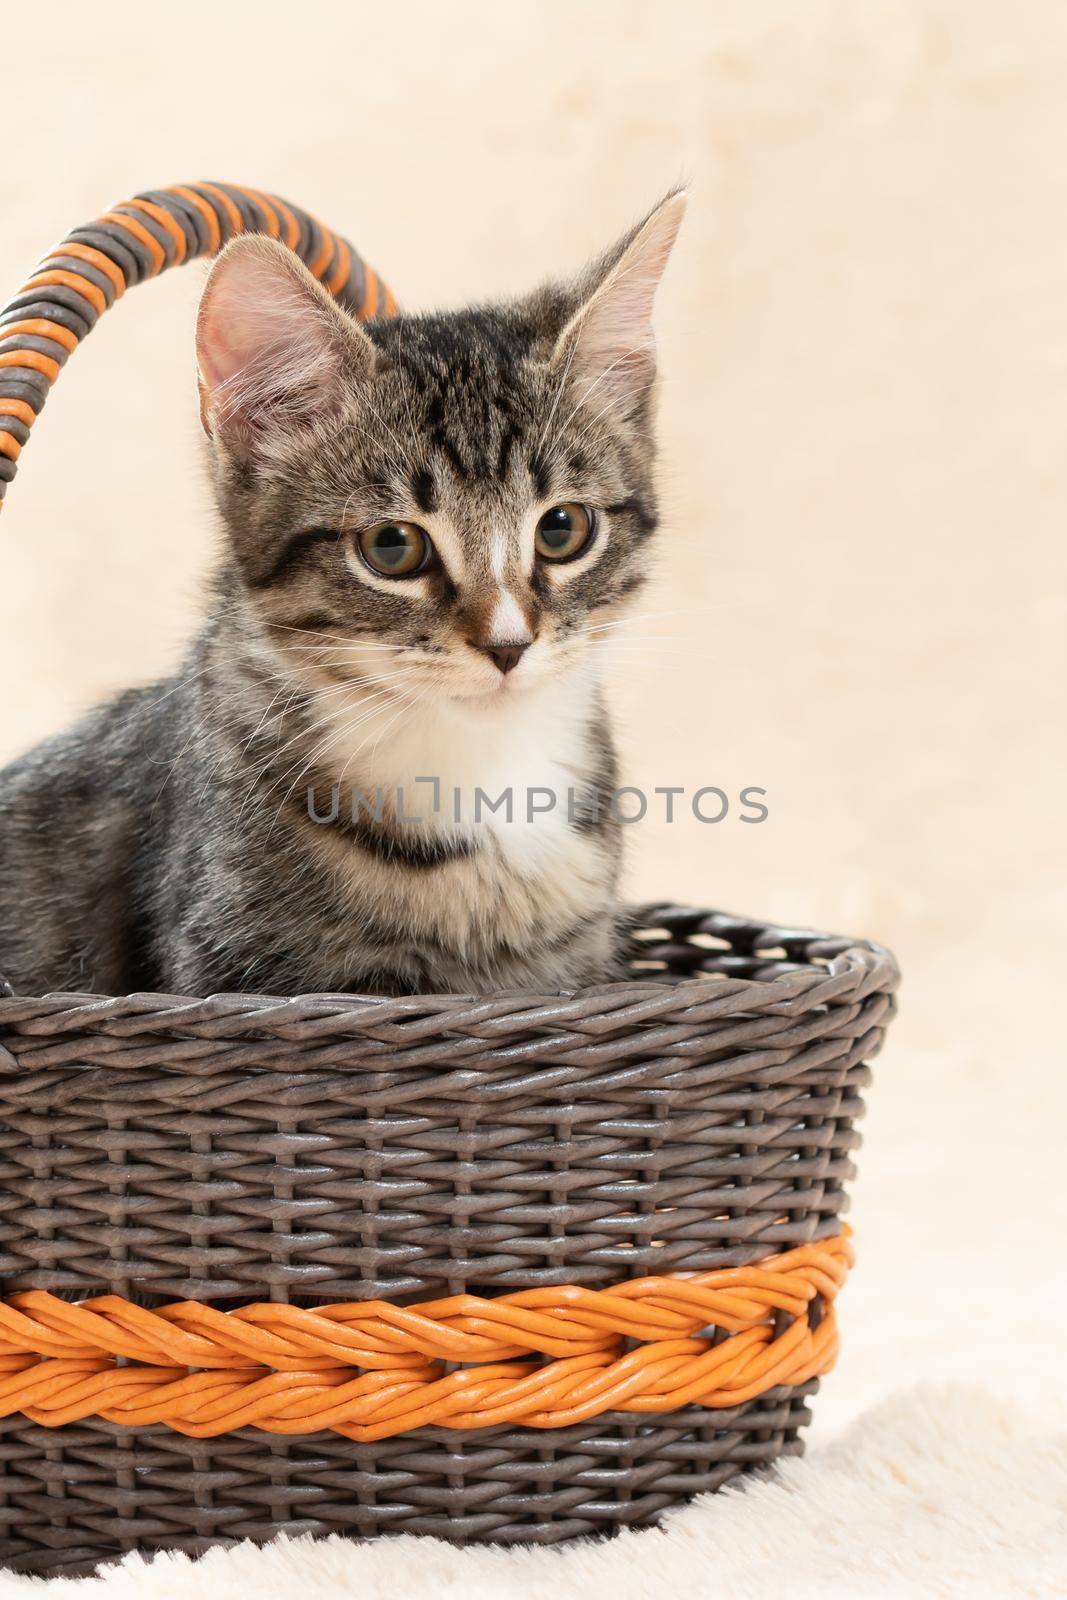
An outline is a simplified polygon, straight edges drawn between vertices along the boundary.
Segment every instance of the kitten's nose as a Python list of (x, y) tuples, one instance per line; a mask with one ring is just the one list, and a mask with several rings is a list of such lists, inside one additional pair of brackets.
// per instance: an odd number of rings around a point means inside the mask
[(475, 646), (491, 658), (502, 674), (508, 674), (519, 662), (532, 641), (524, 641), (516, 643), (501, 643), (490, 641), (489, 642)]

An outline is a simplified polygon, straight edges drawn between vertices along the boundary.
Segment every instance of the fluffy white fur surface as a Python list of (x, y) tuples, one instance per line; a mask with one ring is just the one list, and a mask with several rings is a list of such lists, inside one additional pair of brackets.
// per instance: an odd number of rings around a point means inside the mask
[(96, 1579), (52, 1581), (8, 1577), (0, 1581), (1, 1600), (158, 1600), (266, 1600), (299, 1595), (304, 1600), (594, 1600), (832, 1600), (836, 1597), (1062, 1597), (1067, 1594), (1067, 1426), (1055, 1428), (974, 1385), (922, 1386), (892, 1397), (854, 1422), (839, 1438), (766, 1479), (707, 1496), (673, 1515), (662, 1529), (624, 1533), (614, 1540), (554, 1550), (457, 1550), (435, 1540), (407, 1537), (359, 1546), (341, 1539), (280, 1541), (265, 1549), (244, 1546), (194, 1560), (169, 1555), (148, 1564), (135, 1555)]

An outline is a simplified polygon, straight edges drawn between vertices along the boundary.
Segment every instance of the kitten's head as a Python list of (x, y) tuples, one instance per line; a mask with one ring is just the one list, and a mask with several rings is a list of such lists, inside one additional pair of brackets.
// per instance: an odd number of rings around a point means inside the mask
[(241, 598), (277, 649), (313, 681), (368, 683), (399, 692), (501, 704), (576, 665), (646, 578), (647, 541), (657, 522), (652, 478), (653, 298), (684, 212), (684, 196), (674, 193), (574, 281), (544, 288), (512, 304), (355, 323), (284, 247), (262, 238), (239, 239), (222, 252), (210, 275), (197, 322), (202, 414), (213, 448), (219, 505), (229, 531)]

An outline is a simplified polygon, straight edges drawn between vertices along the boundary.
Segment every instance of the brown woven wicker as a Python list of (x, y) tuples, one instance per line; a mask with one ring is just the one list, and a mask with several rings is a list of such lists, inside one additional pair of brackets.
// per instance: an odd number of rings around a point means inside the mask
[(223, 1301), (239, 1296), (336, 1300), (614, 1282), (621, 1277), (740, 1264), (838, 1231), (867, 1062), (882, 1039), (897, 973), (890, 956), (879, 948), (689, 910), (649, 909), (633, 939), (633, 978), (564, 996), (366, 998), (225, 996), (205, 1000), (143, 995), (114, 999), (68, 995), (0, 1000), (0, 1182), (4, 1189), (0, 1268), (8, 1292), (26, 1288)]
[(324, 1433), (278, 1443), (246, 1429), (211, 1440), (191, 1440), (163, 1426), (129, 1431), (103, 1422), (49, 1431), (17, 1418), (0, 1423), (0, 1559), (12, 1570), (71, 1576), (128, 1551), (180, 1550), (193, 1554), (247, 1540), (263, 1543), (278, 1534), (375, 1536), (388, 1533), (428, 1534), (457, 1543), (549, 1543), (653, 1523), (673, 1505), (800, 1451), (799, 1431), (811, 1420), (806, 1400), (817, 1384), (778, 1390), (731, 1410), (711, 1413), (697, 1406), (649, 1420), (610, 1413), (579, 1427), (536, 1433), (523, 1427), (453, 1433), (431, 1427), (370, 1446)]
[[(431, 1293), (490, 1292), (559, 1284), (601, 1285), (647, 1274), (740, 1265), (840, 1232), (868, 1069), (892, 1012), (898, 970), (878, 946), (663, 906), (634, 917), (628, 979), (567, 996), (466, 998), (60, 996), (0, 999), (0, 1264), (5, 1292), (47, 1288), (77, 1299), (109, 1291), (153, 1307), (179, 1295), (222, 1308), (265, 1298), (308, 1306), (380, 1296), (402, 1304)], [(283, 1439), (250, 1430), (192, 1440), (163, 1427), (128, 1430), (95, 1419), (52, 1430), (14, 1415), (0, 1426), (2, 1560), (23, 1570), (74, 1570), (127, 1549), (188, 1548), (288, 1531), (428, 1531), (459, 1540), (544, 1541), (653, 1520), (671, 1503), (797, 1448), (811, 1386), (773, 1390), (733, 1410), (609, 1415), (552, 1433), (508, 1426), (461, 1433), (433, 1427), (364, 1445), (330, 1433)]]
[[(23, 1572), (77, 1572), (129, 1550), (194, 1550), (282, 1533), (421, 1531), (463, 1541), (547, 1542), (654, 1521), (669, 1505), (798, 1449), (814, 1375), (829, 1370), (837, 1344), (831, 1304), (851, 1253), (841, 1224), (864, 1088), (894, 1005), (894, 959), (879, 946), (697, 911), (656, 906), (633, 916), (626, 979), (565, 995), (359, 997), (15, 995), (0, 981), (0, 1561)], [(391, 315), (393, 295), (344, 240), (286, 201), (235, 185), (198, 183), (143, 193), (72, 233), (49, 253), (0, 315), (0, 502), (50, 388), (71, 353), (125, 289), (250, 231), (281, 237), (355, 316)], [(524, 1362), (396, 1356), (303, 1358), (302, 1337), (320, 1354), (359, 1301), (364, 1322), (418, 1320), (403, 1308), (437, 1294), (494, 1297), (551, 1290), (553, 1336), (519, 1340)], [(460, 1310), (422, 1307), (420, 1328), (439, 1341), (455, 1325), (476, 1349), (488, 1317), (528, 1332), (547, 1313), (465, 1302)], [(229, 1354), (235, 1329), (255, 1323), (255, 1351), (284, 1349), (278, 1360)], [(152, 1324), (147, 1362), (121, 1345), (137, 1317)], [(607, 1335), (583, 1293), (613, 1288)], [(568, 1347), (567, 1318), (587, 1353), (549, 1363), (551, 1341)], [(50, 1296), (121, 1298), (69, 1310)]]

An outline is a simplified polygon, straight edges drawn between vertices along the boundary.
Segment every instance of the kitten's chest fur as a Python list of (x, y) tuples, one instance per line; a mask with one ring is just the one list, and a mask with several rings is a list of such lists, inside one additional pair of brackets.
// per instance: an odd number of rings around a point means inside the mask
[[(243, 792), (241, 829), (206, 826), (212, 884), (226, 886), (217, 904), (235, 908), (207, 933), (208, 943), (232, 942), (232, 981), (240, 987), (299, 987), (303, 971), (322, 975), (316, 987), (381, 991), (527, 989), (551, 992), (599, 980), (612, 970), (619, 853), (618, 829), (603, 798), (615, 782), (611, 734), (595, 682), (577, 674), (544, 691), (509, 696), (492, 705), (384, 703), (368, 711), (355, 696), (311, 695), (295, 736), (284, 718), (272, 726), (259, 689), (227, 685), (234, 725), (214, 739), (225, 746), (232, 794)], [(186, 919), (202, 941), (212, 910), (201, 903)], [(213, 806), (221, 793), (217, 783), (206, 791)]]
[[(336, 798), (339, 828), (321, 827), (315, 842), (328, 852), (351, 903), (409, 931), (413, 946), (430, 952), (434, 975), (504, 978), (525, 985), (538, 976), (555, 987), (567, 979), (568, 944), (578, 936), (598, 942), (610, 933), (608, 907), (614, 892), (618, 847), (609, 817), (593, 818), (594, 793), (605, 787), (612, 758), (606, 720), (589, 679), (578, 677), (551, 689), (485, 706), (388, 707), (347, 734), (343, 710), (325, 718), (332, 739), (330, 811)], [(384, 830), (396, 853), (366, 847), (371, 805), (384, 810)], [(353, 821), (355, 799), (356, 837), (344, 825)]]

